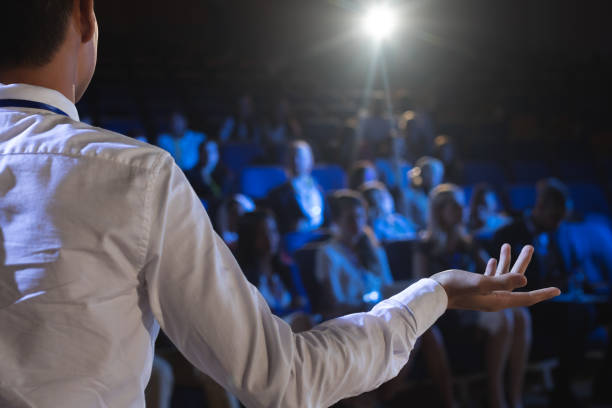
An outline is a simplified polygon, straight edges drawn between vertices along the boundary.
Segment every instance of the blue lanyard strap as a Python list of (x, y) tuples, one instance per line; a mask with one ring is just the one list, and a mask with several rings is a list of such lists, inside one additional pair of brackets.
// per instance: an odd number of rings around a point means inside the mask
[(28, 108), (45, 110), (50, 111), (57, 114), (62, 115), (69, 117), (69, 115), (63, 111), (53, 106), (43, 103), (34, 101), (14, 99), (0, 99), (0, 108), (12, 107), (21, 108)]

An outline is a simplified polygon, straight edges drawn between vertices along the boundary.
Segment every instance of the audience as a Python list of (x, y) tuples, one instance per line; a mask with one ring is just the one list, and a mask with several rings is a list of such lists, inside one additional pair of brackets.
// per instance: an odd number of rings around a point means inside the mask
[[(538, 182), (535, 207), (513, 220), (501, 211), (497, 194), (503, 186), (482, 184), (474, 186), (469, 206), (465, 208), (461, 192), (455, 185), (441, 184), (444, 180), (456, 181), (462, 169), (458, 150), (447, 136), (435, 136), (429, 110), (407, 111), (399, 117), (397, 130), (383, 98), (373, 98), (367, 117), (333, 117), (333, 122), (347, 121), (346, 131), (326, 140), (309, 126), (301, 102), (299, 115), (292, 111), (289, 99), (278, 99), (263, 118), (258, 117), (250, 94), (241, 94), (235, 109), (221, 124), (218, 142), (188, 128), (186, 116), (178, 111), (171, 115), (169, 132), (158, 135), (157, 143), (172, 155), (207, 208), (216, 230), (236, 255), (248, 279), (258, 287), (272, 310), (299, 331), (309, 328), (317, 321), (310, 312), (311, 303), (327, 318), (365, 309), (405, 284), (394, 282), (382, 243), (400, 240), (414, 246), (412, 275), (416, 279), (444, 269), (457, 268), (483, 271), (488, 256), (484, 248), (497, 251), (502, 244), (508, 242), (515, 251), (528, 243), (535, 247), (534, 259), (528, 271), (529, 287), (559, 286), (568, 296), (534, 307), (530, 313), (522, 309), (496, 313), (451, 312), (421, 337), (414, 354), (420, 355), (445, 407), (459, 405), (453, 389), (453, 369), (458, 354), (473, 355), (470, 343), (483, 343), (484, 368), (474, 361), (472, 371), (484, 370), (487, 375), (487, 407), (521, 407), (524, 372), (531, 343), (533, 318), (534, 343), (532, 360), (558, 356), (560, 366), (554, 371), (555, 391), (551, 398), (553, 406), (577, 406), (571, 383), (583, 365), (588, 335), (600, 323), (609, 324), (600, 311), (609, 310), (610, 302), (589, 300), (589, 295), (609, 294), (610, 281), (604, 258), (575, 253), (596, 241), (604, 241), (596, 254), (607, 251), (605, 244), (612, 245), (609, 224), (599, 224), (601, 229), (589, 229), (588, 245), (572, 234), (572, 245), (566, 242), (576, 224), (594, 222), (587, 217), (578, 221), (565, 218), (569, 205), (567, 188), (555, 178)], [(218, 160), (225, 143), (250, 144), (266, 153), (262, 162), (276, 164), (286, 159), (287, 182), (271, 191), (261, 203), (274, 211), (258, 209), (250, 198), (236, 193), (236, 177)], [(328, 142), (336, 148), (325, 160), (348, 169), (349, 189), (330, 194), (329, 204), (312, 174), (314, 162), (312, 149), (324, 153)], [(314, 271), (298, 271), (280, 248), (279, 233), (298, 236), (294, 250), (308, 242), (318, 248), (312, 258)], [(147, 397), (153, 406), (168, 406), (173, 374), (156, 360)], [(594, 392), (610, 396), (610, 344), (608, 340), (605, 365), (595, 382)], [(314, 274), (313, 287), (321, 286), (320, 298), (307, 299), (299, 273)], [(353, 132), (359, 141), (358, 157), (385, 162), (380, 179), (371, 161), (354, 161)], [(380, 396), (386, 401), (393, 400), (395, 384), (372, 396), (381, 405)], [(145, 142), (148, 125), (128, 134)], [(313, 244), (311, 237), (332, 234), (329, 242)], [(326, 109), (317, 106), (308, 116), (327, 117)], [(601, 286), (588, 285), (590, 275), (602, 275)], [(434, 155), (420, 158), (410, 172), (408, 163), (425, 153)], [(307, 136), (314, 146), (300, 139)], [(402, 372), (413, 370), (411, 363)], [(308, 131), (303, 133), (300, 119)], [(349, 406), (364, 402), (350, 401)]]
[(287, 157), (287, 170), (289, 177), (287, 182), (276, 188), (269, 193), (267, 199), (268, 207), (273, 209), (278, 218), (282, 234), (296, 231), (305, 232), (310, 232), (321, 228), (325, 220), (325, 201), (322, 189), (311, 175), (314, 164), (313, 154), (310, 145), (304, 141), (294, 141), (290, 145)]
[(398, 211), (415, 224), (419, 230), (423, 230), (427, 227), (428, 217), (428, 196), (430, 192), (444, 180), (444, 167), (441, 161), (431, 157), (425, 156), (418, 160), (414, 168), (409, 171), (409, 184), (400, 190), (400, 195), (398, 199)]
[(390, 241), (415, 239), (417, 230), (416, 225), (402, 215), (395, 212), (395, 206), (393, 198), (383, 183), (376, 181), (372, 181), (362, 185), (360, 190), (368, 205), (368, 222), (372, 229), (377, 239), (382, 242)]
[(362, 311), (367, 309), (375, 303), (380, 300), (384, 289), (393, 284), (393, 280), (384, 250), (378, 243), (367, 228), (366, 204), (358, 192), (347, 190), (340, 190), (333, 195), (331, 203), (332, 220), (336, 227), (333, 238), (320, 247), (316, 256), (316, 275), (317, 279), (324, 289), (324, 297), (328, 304), (328, 317), (337, 316), (352, 312)]
[[(441, 326), (458, 326), (470, 330), (480, 329), (486, 334), (485, 345), (485, 356), (489, 396), (489, 407), (507, 407), (504, 383), (505, 366), (509, 362), (509, 386), (507, 392), (510, 407), (522, 407), (522, 388), (530, 342), (530, 318), (527, 309), (515, 309), (500, 312), (480, 313), (463, 311), (451, 313), (440, 321)], [(444, 184), (435, 188), (430, 195), (428, 226), (416, 250), (413, 260), (413, 272), (416, 278), (427, 277), (440, 270), (455, 269), (466, 269), (484, 272), (489, 257), (467, 233), (463, 220), (464, 197), (462, 192), (456, 185)], [(442, 342), (438, 341), (437, 346), (443, 348)], [(444, 352), (441, 348), (438, 355), (443, 356)], [(450, 373), (450, 368), (443, 370)]]
[(177, 164), (183, 171), (187, 171), (193, 169), (199, 161), (199, 146), (207, 139), (205, 134), (188, 129), (188, 124), (186, 116), (182, 113), (178, 111), (171, 114), (170, 123), (170, 133), (163, 133), (158, 136), (157, 145), (169, 152), (175, 160)]

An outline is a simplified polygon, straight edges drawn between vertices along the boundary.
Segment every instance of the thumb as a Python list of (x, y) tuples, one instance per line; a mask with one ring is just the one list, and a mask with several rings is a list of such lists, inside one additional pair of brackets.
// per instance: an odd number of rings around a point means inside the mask
[(496, 291), (511, 291), (519, 287), (523, 287), (527, 284), (527, 280), (524, 275), (516, 273), (508, 273), (503, 275), (493, 276), (482, 276), (479, 286), (480, 291), (484, 294)]

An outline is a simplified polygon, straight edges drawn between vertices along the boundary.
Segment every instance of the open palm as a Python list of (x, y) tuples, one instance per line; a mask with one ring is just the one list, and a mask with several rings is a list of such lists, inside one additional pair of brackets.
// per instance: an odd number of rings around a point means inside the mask
[(495, 259), (489, 260), (484, 275), (460, 270), (449, 270), (435, 274), (431, 278), (437, 281), (445, 290), (448, 296), (448, 309), (465, 309), (485, 311), (496, 311), (502, 309), (532, 305), (557, 296), (561, 293), (558, 288), (550, 287), (527, 292), (512, 292), (516, 288), (524, 287), (527, 283), (525, 272), (531, 260), (534, 250), (532, 246), (525, 246), (510, 271), (511, 253), (511, 246), (505, 243), (501, 248), (499, 262)]

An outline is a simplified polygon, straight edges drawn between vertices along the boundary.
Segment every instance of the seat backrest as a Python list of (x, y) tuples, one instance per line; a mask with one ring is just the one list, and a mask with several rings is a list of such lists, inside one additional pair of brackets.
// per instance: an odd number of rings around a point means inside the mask
[(261, 199), (265, 197), (270, 190), (281, 185), (287, 181), (287, 175), (284, 169), (278, 166), (251, 166), (243, 169), (241, 176), (241, 192), (246, 195), (255, 199)]

